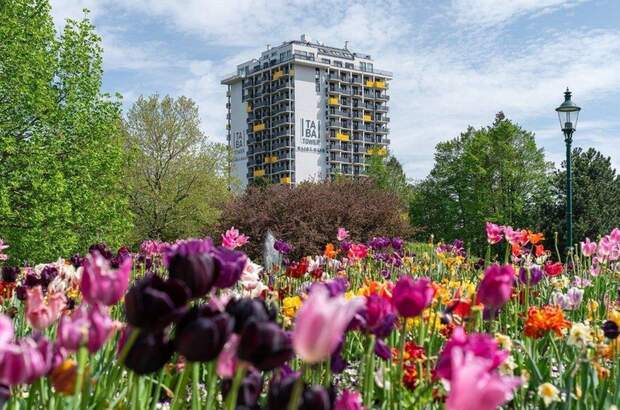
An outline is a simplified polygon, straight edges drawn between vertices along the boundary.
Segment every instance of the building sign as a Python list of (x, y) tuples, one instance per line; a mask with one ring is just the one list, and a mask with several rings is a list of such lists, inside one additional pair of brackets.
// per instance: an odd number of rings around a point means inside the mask
[(296, 148), (297, 151), (304, 152), (308, 152), (323, 153), (327, 151), (322, 147), (320, 121), (302, 119), (301, 117), (300, 122), (301, 127), (300, 140)]
[(242, 161), (247, 159), (246, 150), (246, 145), (247, 137), (246, 132), (244, 129), (243, 131), (233, 132), (231, 135), (231, 145), (233, 156), (233, 161)]

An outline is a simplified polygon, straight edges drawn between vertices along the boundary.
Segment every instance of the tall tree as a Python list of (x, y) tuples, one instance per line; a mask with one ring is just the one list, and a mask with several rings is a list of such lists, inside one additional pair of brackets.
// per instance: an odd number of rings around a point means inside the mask
[[(574, 148), (572, 153), (573, 169), (573, 237), (578, 241), (588, 237), (594, 240), (599, 236), (607, 233), (615, 227), (620, 226), (620, 208), (617, 202), (620, 195), (620, 178), (612, 166), (610, 157), (605, 156), (593, 148), (584, 151), (580, 148)], [(551, 184), (551, 193), (542, 204), (539, 219), (542, 223), (540, 229), (546, 231), (548, 237), (552, 237), (555, 232), (559, 233), (560, 244), (564, 244), (566, 231), (566, 162), (562, 161), (560, 168), (553, 173)]]
[(161, 98), (157, 95), (139, 98), (128, 112), (125, 124), (127, 147), (132, 156), (127, 168), (131, 207), (137, 217), (135, 222), (134, 239), (155, 238), (165, 240), (171, 240), (182, 237), (200, 235), (214, 225), (219, 215), (219, 208), (229, 196), (227, 170), (227, 150), (223, 144), (210, 143), (200, 129), (200, 123), (197, 105), (190, 99), (182, 96), (176, 99), (169, 96)]
[(0, 236), (11, 245), (10, 255), (17, 261), (42, 261), (84, 250), (93, 242), (105, 241), (115, 246), (122, 241), (129, 219), (126, 199), (121, 184), (124, 156), (120, 131), (121, 109), (120, 101), (101, 92), (102, 70), (101, 40), (86, 17), (80, 21), (68, 20), (60, 36), (56, 36), (48, 0), (0, 1), (0, 123)]
[(410, 215), (414, 225), (426, 228), (422, 235), (435, 234), (439, 239), (450, 240), (461, 238), (481, 247), (485, 220), (525, 227), (535, 224), (536, 203), (547, 194), (548, 175), (550, 164), (545, 161), (543, 150), (537, 147), (533, 133), (526, 131), (499, 113), (492, 126), (476, 130), (472, 127), (455, 139), (436, 145), (435, 166), (428, 177), (416, 185), (410, 207)]
[(408, 202), (411, 191), (411, 187), (400, 163), (397, 158), (392, 155), (385, 156), (381, 155), (372, 155), (368, 161), (368, 176), (381, 188), (396, 193), (403, 201)]

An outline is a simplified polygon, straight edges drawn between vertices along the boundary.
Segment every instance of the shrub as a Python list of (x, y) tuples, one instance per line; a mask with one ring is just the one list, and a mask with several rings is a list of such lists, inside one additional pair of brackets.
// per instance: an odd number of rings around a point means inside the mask
[(244, 194), (233, 199), (225, 206), (220, 221), (220, 232), (233, 225), (252, 239), (244, 250), (254, 259), (261, 254), (263, 240), (268, 230), (272, 231), (276, 238), (286, 240), (294, 246), (293, 257), (322, 254), (325, 243), (335, 241), (337, 227), (345, 227), (350, 233), (352, 241), (367, 241), (376, 236), (398, 236), (408, 238), (413, 232), (408, 222), (405, 207), (396, 194), (380, 189), (369, 180), (348, 180), (335, 182), (303, 183), (295, 187), (280, 185), (273, 185), (265, 187), (249, 187)]

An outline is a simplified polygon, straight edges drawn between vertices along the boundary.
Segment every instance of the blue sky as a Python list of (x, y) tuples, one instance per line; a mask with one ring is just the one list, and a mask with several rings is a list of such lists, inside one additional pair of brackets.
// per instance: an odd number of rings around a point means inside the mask
[(85, 7), (91, 10), (91, 17), (103, 39), (105, 72), (104, 90), (122, 93), (126, 107), (140, 95), (158, 94), (185, 95), (199, 103), (203, 130), (214, 141), (225, 141), (225, 88), (218, 83), (227, 73), (235, 71), (236, 64), (257, 56), (268, 44), (276, 45), (305, 33), (329, 45), (342, 46), (347, 39), (351, 50), (372, 54), (376, 67), (394, 72), (391, 88), (391, 148), (412, 180), (423, 178), (432, 167), (434, 147), (438, 142), (455, 137), (469, 125), (477, 127), (490, 124), (498, 110), (527, 129), (535, 132), (538, 144), (544, 147), (549, 160), (559, 163), (564, 155), (563, 142), (554, 108), (562, 101), (566, 85), (574, 91), (573, 100), (583, 107), (574, 141), (576, 146), (597, 148), (612, 158), (615, 167), (620, 165), (620, 0), (454, 0), (450, 1), (284, 0), (51, 0), (55, 22), (60, 27), (66, 17), (80, 17)]

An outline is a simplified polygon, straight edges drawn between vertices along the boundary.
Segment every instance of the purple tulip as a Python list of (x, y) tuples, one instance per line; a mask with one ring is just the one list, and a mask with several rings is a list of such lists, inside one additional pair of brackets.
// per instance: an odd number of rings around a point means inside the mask
[(214, 359), (219, 355), (232, 332), (233, 324), (233, 319), (226, 313), (218, 311), (207, 305), (194, 307), (182, 318), (179, 321), (176, 328), (176, 334), (174, 342), (176, 350), (185, 357), (188, 361), (197, 362), (208, 362)]
[(274, 249), (280, 253), (280, 254), (285, 255), (291, 252), (293, 249), (292, 245), (283, 240), (276, 240), (274, 244)]
[(247, 256), (242, 252), (221, 247), (217, 247), (213, 252), (213, 256), (216, 274), (216, 280), (214, 286), (221, 289), (231, 287), (238, 281), (242, 274), (247, 262)]
[(262, 299), (258, 298), (248, 299), (250, 298), (243, 298), (241, 299), (231, 299), (226, 306), (226, 311), (234, 320), (234, 332), (237, 334), (241, 334), (246, 324), (251, 321), (256, 322), (275, 321), (277, 312)]
[[(261, 373), (255, 370), (250, 369), (242, 381), (238, 391), (238, 397), (235, 409), (250, 409), (257, 405), (263, 385), (263, 379)], [(224, 379), (222, 382), (222, 397), (227, 397), (228, 394), (232, 386), (232, 379)]]
[(251, 321), (246, 324), (240, 337), (238, 349), (238, 355), (239, 359), (244, 360), (250, 363), (256, 368), (263, 371), (272, 370), (282, 365), (293, 356), (293, 350), (290, 335), (273, 322), (259, 322)]
[(15, 283), (20, 272), (20, 268), (16, 266), (5, 266), (3, 267), (2, 268), (2, 279), (3, 281), (9, 283)]
[(164, 243), (160, 250), (163, 254), (163, 261), (165, 266), (167, 267), (171, 258), (176, 254), (183, 256), (186, 256), (194, 254), (210, 253), (213, 249), (213, 241), (209, 238), (204, 239), (195, 239), (179, 240), (172, 245), (166, 247)]
[(497, 264), (493, 264), (486, 269), (485, 274), (479, 285), (477, 293), (477, 301), (485, 305), (485, 307), (494, 311), (502, 307), (511, 297), (515, 276), (512, 266), (508, 265), (501, 266)]
[(392, 297), (392, 303), (400, 315), (407, 318), (419, 316), (432, 302), (435, 291), (431, 284), (431, 280), (427, 278), (420, 278), (416, 280), (409, 276), (401, 276), (393, 290)]
[[(336, 397), (333, 387), (326, 388), (319, 385), (309, 386), (304, 382), (303, 390), (299, 405), (297, 410), (329, 410), (333, 408)], [(268, 394), (268, 408), (271, 410), (287, 410), (292, 394), (294, 386), (299, 376), (297, 373), (284, 378), (279, 382), (272, 382)]]
[(534, 286), (539, 283), (542, 279), (544, 275), (543, 271), (538, 267), (534, 266), (529, 270), (523, 267), (520, 268), (519, 273), (519, 279), (521, 283), (531, 286)]
[(90, 353), (94, 353), (98, 351), (108, 339), (111, 334), (113, 322), (105, 306), (99, 305), (89, 306), (81, 305), (69, 316), (63, 316), (58, 327), (57, 337), (59, 345), (68, 351), (73, 352), (77, 351), (82, 345), (86, 345)]
[(163, 329), (175, 320), (183, 315), (187, 309), (186, 304), (190, 296), (190, 292), (183, 282), (173, 279), (164, 280), (160, 277), (156, 275), (148, 275), (136, 282), (129, 290), (125, 298), (125, 311), (127, 322), (135, 327), (153, 330)]
[(50, 371), (52, 362), (53, 354), (52, 344), (46, 339), (42, 337), (36, 338), (28, 337), (16, 342), (5, 345), (2, 354), (2, 359), (0, 362), (0, 383), (5, 385), (30, 384), (46, 374)]
[(97, 252), (93, 252), (84, 260), (83, 265), (84, 268), (80, 285), (80, 289), (84, 298), (88, 303), (93, 304), (101, 303), (108, 306), (116, 304), (123, 296), (127, 289), (131, 267), (131, 257), (126, 257), (122, 262), (118, 269), (112, 269), (109, 261)]
[(344, 389), (334, 404), (334, 410), (364, 410), (361, 398), (361, 394), (357, 391), (351, 391)]

